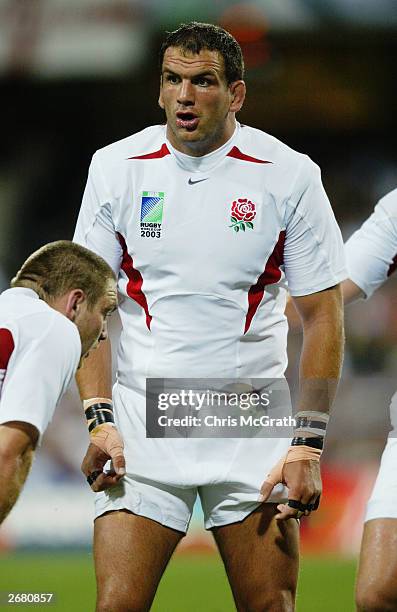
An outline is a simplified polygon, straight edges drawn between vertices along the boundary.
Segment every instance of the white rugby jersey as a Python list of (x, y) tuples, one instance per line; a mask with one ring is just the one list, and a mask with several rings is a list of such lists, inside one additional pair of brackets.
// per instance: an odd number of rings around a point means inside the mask
[(74, 240), (104, 257), (118, 276), (122, 330), (118, 354), (118, 381), (126, 387), (143, 389), (146, 377), (282, 377), (287, 364), (286, 349), (287, 324), (284, 314), (287, 285), (292, 296), (307, 295), (335, 285), (346, 277), (342, 238), (321, 181), (319, 168), (306, 156), (298, 153), (262, 131), (238, 124), (233, 137), (219, 149), (202, 157), (191, 157), (174, 150), (166, 138), (166, 126), (151, 127), (97, 151), (93, 157), (75, 233)]
[(376, 289), (380, 287), (395, 270), (397, 266), (397, 188), (382, 198), (377, 204), (372, 214), (350, 238), (345, 245), (348, 273), (349, 277), (364, 293), (367, 298), (371, 296)]
[(64, 316), (38, 297), (36, 292), (27, 288), (17, 287), (3, 292), (0, 296), (0, 424), (10, 421), (23, 421), (33, 424), (42, 435), (53, 415), (56, 405), (71, 381), (77, 369), (81, 355), (81, 342), (77, 327)]

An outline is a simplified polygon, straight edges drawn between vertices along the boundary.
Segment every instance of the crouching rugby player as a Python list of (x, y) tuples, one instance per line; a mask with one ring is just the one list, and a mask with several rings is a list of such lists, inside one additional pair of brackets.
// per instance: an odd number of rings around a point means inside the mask
[[(57, 403), (71, 381), (82, 359), (107, 336), (107, 317), (115, 309), (117, 302), (115, 279), (111, 269), (102, 258), (85, 248), (67, 241), (58, 241), (44, 246), (29, 257), (10, 284), (11, 288), (0, 294), (0, 523), (7, 516), (17, 499), (29, 472), (35, 448), (53, 415)], [(92, 408), (87, 415), (91, 441), (99, 447), (106, 458), (112, 458), (116, 473), (108, 475), (101, 473), (99, 483), (104, 488), (116, 483), (124, 473), (124, 462), (121, 439), (112, 425), (112, 415)]]

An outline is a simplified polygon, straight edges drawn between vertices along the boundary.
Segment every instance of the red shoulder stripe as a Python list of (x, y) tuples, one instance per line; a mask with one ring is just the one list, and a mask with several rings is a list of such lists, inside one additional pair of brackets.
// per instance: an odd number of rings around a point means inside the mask
[(130, 159), (137, 159), (141, 160), (150, 159), (162, 158), (170, 154), (170, 152), (166, 144), (164, 143), (161, 148), (157, 151), (150, 153), (137, 156), (134, 156), (126, 159), (132, 160)]
[(234, 146), (231, 150), (227, 155), (227, 156), (238, 159), (250, 162), (262, 164), (266, 164), (273, 163), (270, 161), (262, 160), (248, 155), (241, 152), (238, 148), (239, 147)]

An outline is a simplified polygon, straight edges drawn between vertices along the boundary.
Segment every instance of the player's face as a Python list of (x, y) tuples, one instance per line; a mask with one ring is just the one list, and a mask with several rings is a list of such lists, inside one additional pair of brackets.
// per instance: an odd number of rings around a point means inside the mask
[(172, 145), (178, 150), (190, 155), (201, 156), (218, 148), (231, 137), (235, 128), (235, 114), (242, 106), (245, 95), (245, 85), (243, 81), (237, 81), (228, 85), (224, 72), (224, 61), (222, 55), (216, 51), (203, 50), (198, 54), (186, 54), (179, 47), (168, 47), (165, 52), (162, 69), (159, 104), (165, 110), (167, 121), (167, 136)]
[(86, 301), (81, 311), (79, 318), (75, 320), (79, 330), (82, 344), (82, 358), (87, 357), (90, 351), (98, 346), (99, 342), (107, 338), (107, 323), (109, 315), (114, 311), (117, 306), (117, 298), (116, 285), (114, 281), (109, 279), (107, 284), (105, 293), (101, 296), (93, 307), (89, 308)]

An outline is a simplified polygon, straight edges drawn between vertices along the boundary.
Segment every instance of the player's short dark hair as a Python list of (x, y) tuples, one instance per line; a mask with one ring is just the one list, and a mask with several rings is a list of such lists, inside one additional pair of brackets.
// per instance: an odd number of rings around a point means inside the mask
[(185, 52), (193, 54), (199, 54), (201, 50), (218, 51), (223, 58), (225, 70), (225, 77), (228, 84), (244, 78), (244, 62), (242, 52), (240, 46), (234, 37), (228, 32), (222, 28), (213, 24), (203, 23), (193, 21), (187, 24), (181, 24), (179, 28), (174, 31), (168, 33), (161, 47), (159, 56), (160, 70), (162, 70), (164, 55), (167, 48), (172, 47), (176, 47), (180, 48)]
[(104, 259), (86, 248), (70, 241), (60, 240), (45, 245), (32, 254), (24, 263), (11, 282), (11, 287), (28, 287), (33, 289), (44, 299), (53, 299), (61, 296), (74, 289), (82, 289), (87, 297), (88, 306), (92, 308), (104, 293), (109, 279), (115, 279), (113, 271)]

